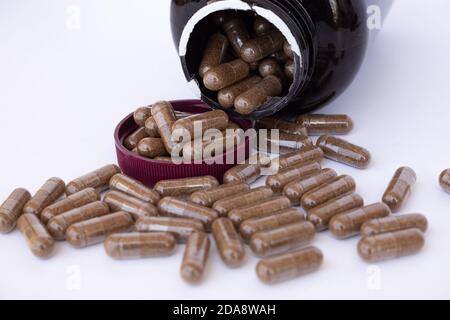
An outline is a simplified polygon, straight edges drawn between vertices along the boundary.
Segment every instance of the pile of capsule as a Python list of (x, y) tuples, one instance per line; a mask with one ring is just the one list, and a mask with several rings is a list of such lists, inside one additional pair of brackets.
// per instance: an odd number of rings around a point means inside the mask
[(216, 25), (221, 32), (214, 34), (208, 39), (198, 71), (199, 77), (203, 79), (203, 84), (207, 89), (217, 93), (217, 102), (225, 109), (234, 108), (239, 114), (248, 115), (257, 110), (272, 97), (278, 96), (291, 85), (295, 71), (294, 53), (282, 33), (273, 25), (262, 17), (254, 17), (252, 31), (247, 26), (247, 21), (237, 13), (219, 12), (213, 16), (212, 24)]
[[(175, 112), (172, 105), (168, 102), (162, 101), (156, 103), (151, 106), (141, 107), (134, 112), (134, 120), (139, 128), (126, 137), (123, 144), (127, 149), (144, 157), (160, 161), (171, 161), (171, 155), (174, 153), (185, 159), (194, 160), (201, 160), (206, 153), (205, 150), (222, 150), (223, 153), (239, 145), (242, 137), (236, 130), (240, 127), (229, 120), (228, 115), (223, 111), (219, 110), (215, 110), (199, 114), (190, 114)], [(210, 129), (214, 129), (218, 134), (208, 134)], [(183, 140), (175, 140), (179, 137), (188, 137)], [(220, 156), (215, 153), (210, 156)]]

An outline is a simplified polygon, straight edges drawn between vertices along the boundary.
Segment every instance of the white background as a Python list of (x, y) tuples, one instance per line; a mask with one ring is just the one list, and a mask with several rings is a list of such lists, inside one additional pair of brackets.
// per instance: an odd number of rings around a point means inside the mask
[[(407, 298), (450, 298), (450, 196), (441, 191), (437, 182), (439, 173), (450, 165), (450, 110), (448, 101), (450, 65), (449, 16), (450, 3), (446, 0), (398, 0), (354, 84), (341, 98), (322, 111), (329, 113), (347, 113), (355, 119), (356, 127), (348, 139), (369, 149), (373, 155), (373, 162), (368, 170), (360, 171), (329, 162), (324, 164), (356, 177), (359, 192), (368, 203), (378, 201), (396, 168), (406, 164), (417, 170), (418, 182), (403, 213), (420, 212), (428, 216), (431, 226), (427, 236), (427, 245), (421, 254), (369, 268), (356, 254), (357, 239), (337, 241), (328, 233), (320, 234), (315, 242), (325, 253), (325, 264), (319, 273), (275, 286), (265, 286), (258, 281), (254, 269), (257, 261), (249, 252), (245, 267), (232, 271), (222, 264), (214, 247), (203, 284), (196, 286), (186, 285), (178, 273), (183, 248), (172, 258), (116, 262), (106, 256), (101, 245), (78, 251), (60, 243), (52, 260), (41, 261), (32, 256), (19, 232), (0, 237), (0, 298), (72, 298), (217, 299)], [(192, 94), (186, 86), (172, 41), (169, 24), (169, 1), (124, 0), (0, 0), (0, 138), (2, 150), (0, 160), (0, 199), (4, 199), (16, 187), (26, 187), (33, 193), (50, 176), (59, 176), (67, 181), (107, 163), (115, 162), (113, 131), (116, 123), (136, 107), (162, 99), (192, 98)], [(79, 9), (81, 13), (80, 29), (70, 23), (70, 14)]]

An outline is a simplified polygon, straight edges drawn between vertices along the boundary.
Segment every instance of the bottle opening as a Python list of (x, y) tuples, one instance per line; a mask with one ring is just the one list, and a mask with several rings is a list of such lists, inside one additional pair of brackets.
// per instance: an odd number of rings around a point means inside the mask
[[(291, 98), (298, 94), (304, 84), (308, 70), (308, 50), (305, 39), (301, 35), (295, 22), (285, 12), (270, 1), (260, 1), (261, 5), (254, 5), (238, 0), (224, 0), (211, 3), (195, 13), (185, 26), (180, 40), (179, 53), (185, 75), (195, 94), (213, 108), (225, 110), (233, 116), (242, 118), (255, 119), (270, 116), (285, 107)], [(212, 64), (204, 66), (206, 50), (213, 53)], [(228, 64), (227, 68), (216, 70), (224, 64)], [(251, 90), (255, 85), (259, 88)], [(237, 90), (236, 85), (241, 86)]]

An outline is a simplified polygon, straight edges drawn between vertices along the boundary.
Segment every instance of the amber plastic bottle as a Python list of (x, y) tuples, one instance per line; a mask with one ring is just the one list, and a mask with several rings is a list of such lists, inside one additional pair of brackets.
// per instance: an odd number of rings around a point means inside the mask
[(282, 110), (291, 115), (311, 111), (330, 102), (340, 95), (352, 82), (363, 61), (369, 41), (368, 13), (371, 5), (379, 5), (381, 14), (386, 15), (392, 0), (253, 0), (249, 1), (231, 0), (212, 1), (208, 0), (171, 0), (171, 18), (173, 38), (180, 55), (181, 63), (187, 80), (201, 98), (213, 108), (222, 108), (216, 101), (215, 94), (203, 86), (197, 71), (205, 44), (209, 36), (218, 30), (211, 22), (211, 15), (215, 12), (227, 10), (237, 10), (249, 18), (249, 24), (254, 15), (261, 15), (275, 25), (286, 37), (296, 52), (296, 68), (293, 84), (279, 97), (272, 98), (247, 118), (256, 119), (272, 115)]

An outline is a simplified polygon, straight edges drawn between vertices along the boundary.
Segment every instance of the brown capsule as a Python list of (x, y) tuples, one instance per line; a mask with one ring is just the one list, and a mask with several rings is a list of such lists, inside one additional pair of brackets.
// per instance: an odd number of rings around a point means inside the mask
[(350, 194), (354, 192), (356, 188), (356, 184), (355, 180), (351, 177), (347, 175), (343, 175), (335, 178), (327, 184), (320, 186), (308, 192), (302, 196), (301, 201), (301, 205), (305, 210), (309, 210), (313, 208), (318, 206), (338, 197)]
[(138, 151), (137, 147), (133, 149), (132, 148), (131, 152), (137, 154), (138, 154)]
[(329, 228), (332, 234), (336, 237), (340, 239), (346, 239), (360, 234), (361, 226), (366, 222), (374, 219), (387, 217), (392, 213), (388, 206), (383, 203), (376, 203), (371, 205), (361, 208), (350, 211), (345, 212), (333, 217), (329, 224)]
[(163, 142), (161, 138), (144, 138), (138, 143), (137, 150), (139, 154), (140, 155), (148, 158), (152, 158), (160, 156), (163, 156), (168, 155)]
[(188, 218), (201, 221), (204, 225), (207, 231), (209, 231), (214, 220), (218, 219), (218, 213), (214, 210), (210, 208), (204, 207), (197, 204), (191, 202), (185, 201), (171, 197), (164, 197), (158, 204), (158, 208), (161, 214), (167, 216)]
[(240, 182), (250, 184), (258, 180), (261, 176), (261, 163), (256, 163), (254, 164), (244, 164), (238, 165), (228, 170), (224, 175), (224, 184), (235, 183)]
[(226, 129), (229, 123), (229, 117), (224, 111), (220, 110), (214, 110), (204, 113), (198, 114), (176, 121), (173, 126), (172, 129), (173, 134), (181, 137), (186, 136), (190, 138), (189, 141), (197, 138), (202, 138), (207, 130), (214, 129), (221, 131)]
[(110, 213), (110, 207), (105, 203), (100, 201), (96, 201), (74, 209), (70, 210), (59, 215), (55, 217), (48, 221), (47, 228), (49, 232), (55, 240), (60, 241), (64, 240), (67, 229), (72, 225), (76, 223), (88, 220), (106, 215)]
[(163, 217), (145, 217), (137, 220), (135, 227), (137, 232), (167, 232), (175, 235), (178, 241), (182, 242), (186, 241), (189, 236), (194, 232), (204, 232), (205, 230), (203, 223), (201, 221), (192, 219), (185, 218)]
[(144, 201), (156, 205), (160, 199), (159, 194), (155, 191), (149, 188), (140, 182), (136, 180), (122, 174), (116, 174), (111, 178), (110, 183), (110, 189), (117, 190)]
[(288, 198), (281, 196), (277, 197), (273, 197), (251, 205), (231, 210), (228, 214), (228, 218), (234, 223), (236, 227), (239, 227), (241, 223), (247, 220), (254, 218), (260, 218), (269, 216), (274, 214), (281, 210), (287, 209), (292, 207), (292, 205)]
[(163, 197), (171, 196), (172, 197), (177, 197), (186, 195), (190, 195), (197, 191), (210, 189), (219, 185), (219, 183), (215, 177), (209, 176), (205, 176), (201, 177), (197, 177), (179, 179), (165, 180), (160, 181), (155, 185), (154, 190), (157, 192)]
[(109, 235), (121, 232), (128, 232), (132, 230), (134, 223), (133, 219), (129, 213), (121, 211), (111, 214), (76, 223), (72, 225), (67, 229), (65, 237), (69, 244), (76, 248), (82, 248), (103, 242)]
[(244, 20), (234, 15), (228, 15), (223, 21), (222, 26), (226, 34), (235, 53), (238, 58), (241, 54), (241, 49), (245, 43), (250, 39), (250, 35), (245, 24)]
[(392, 212), (398, 212), (404, 204), (409, 197), (411, 192), (412, 187), (416, 182), (417, 179), (416, 174), (413, 169), (407, 167), (403, 167), (398, 169), (395, 173), (386, 190), (383, 196), (382, 201), (389, 206)]
[(176, 145), (172, 138), (172, 127), (174, 123), (175, 123), (177, 119), (173, 108), (170, 103), (165, 101), (161, 101), (154, 104), (152, 108), (152, 116), (156, 123), (158, 128), (159, 134), (162, 139), (165, 146), (166, 150), (170, 153), (175, 149)]
[(214, 91), (218, 91), (225, 88), (230, 86), (248, 77), (250, 72), (250, 68), (249, 65), (240, 59), (238, 59), (233, 61), (211, 68), (205, 75), (203, 79), (204, 84), (207, 89)]
[(104, 244), (107, 255), (114, 259), (120, 260), (170, 256), (175, 252), (176, 246), (176, 241), (173, 235), (168, 233), (159, 233), (141, 233), (119, 234), (114, 234), (107, 237)]
[(274, 58), (266, 58), (260, 62), (258, 70), (260, 75), (264, 78), (270, 75), (273, 75), (277, 77), (281, 80), (283, 84), (287, 84), (287, 80), (284, 73), (282, 69), (278, 63)]
[(422, 250), (425, 244), (425, 238), (423, 233), (418, 229), (408, 229), (394, 232), (381, 234), (362, 238), (358, 244), (358, 253), (363, 260), (371, 263), (376, 262), (394, 259), (415, 254)]
[(113, 211), (124, 211), (130, 213), (136, 220), (141, 217), (157, 216), (158, 212), (157, 208), (152, 204), (131, 196), (119, 191), (110, 191), (105, 194), (103, 201), (107, 203)]
[(257, 84), (238, 96), (235, 100), (234, 106), (237, 112), (244, 115), (248, 115), (252, 113), (258, 109), (272, 97), (278, 96), (282, 93), (283, 87), (282, 81), (278, 77), (271, 75), (269, 75), (262, 80)]
[(137, 148), (139, 141), (140, 141), (145, 138), (148, 137), (145, 127), (141, 127), (135, 131), (127, 137), (124, 141), (124, 145), (128, 150), (132, 150), (136, 148)]
[(268, 21), (262, 17), (261, 16), (257, 16), (254, 21), (253, 28), (256, 35), (260, 35), (268, 33), (268, 32), (274, 28), (273, 24)]
[(227, 216), (231, 210), (253, 204), (273, 196), (273, 192), (270, 188), (264, 187), (259, 187), (242, 193), (238, 195), (231, 196), (220, 200), (214, 203), (213, 208), (218, 212), (220, 216)]
[[(268, 135), (266, 140), (261, 139), (260, 144), (267, 143), (267, 149), (273, 153), (288, 153), (305, 149), (305, 148), (313, 146), (311, 139), (307, 136), (303, 136), (281, 132), (277, 135), (271, 131)], [(277, 148), (278, 150), (274, 149)]]
[(379, 234), (398, 231), (413, 228), (418, 229), (425, 233), (428, 228), (428, 220), (424, 215), (420, 214), (405, 214), (407, 215), (395, 216), (371, 220), (364, 223), (361, 228), (361, 235), (365, 237), (372, 236)]
[(445, 192), (450, 193), (450, 169), (446, 169), (440, 174), (439, 181), (441, 187)]
[(310, 247), (304, 249), (278, 256), (261, 260), (256, 267), (256, 271), (259, 278), (262, 282), (269, 284), (290, 280), (317, 271), (323, 263), (323, 253), (318, 249), (314, 247)]
[(281, 193), (286, 185), (295, 180), (305, 178), (320, 171), (321, 167), (320, 163), (316, 162), (310, 162), (310, 163), (291, 166), (274, 175), (268, 177), (266, 181), (266, 186), (270, 187), (275, 193)]
[(193, 202), (206, 207), (212, 207), (215, 202), (221, 199), (245, 192), (250, 190), (250, 185), (243, 183), (230, 183), (213, 188), (209, 190), (203, 190), (195, 192), (191, 195), (190, 200)]
[(285, 226), (305, 221), (304, 215), (298, 209), (294, 208), (290, 208), (276, 212), (272, 215), (260, 218), (254, 218), (246, 220), (241, 224), (239, 230), (241, 235), (244, 240), (248, 242), (255, 233), (262, 232), (277, 229)]
[(45, 208), (42, 212), (40, 217), (42, 222), (46, 225), (51, 219), (63, 213), (96, 201), (100, 200), (100, 194), (94, 188), (88, 188), (73, 194), (64, 199), (57, 202)]
[(44, 209), (50, 205), (56, 202), (64, 193), (65, 189), (65, 185), (64, 181), (59, 178), (52, 178), (46, 181), (46, 182), (37, 192), (25, 205), (23, 211), (25, 213), (30, 213), (39, 216)]
[(116, 174), (121, 172), (120, 168), (115, 165), (107, 165), (83, 176), (74, 180), (66, 185), (66, 193), (69, 195), (76, 193), (84, 189), (88, 188), (92, 188), (96, 189), (100, 192), (108, 188), (110, 179)]
[(282, 49), (285, 41), (285, 38), (281, 32), (274, 28), (268, 32), (257, 37), (244, 43), (244, 44), (241, 50), (241, 58), (245, 61), (249, 63), (253, 62), (258, 61)]
[(258, 120), (256, 123), (256, 128), (259, 129), (265, 129), (269, 130), (276, 129), (281, 131), (285, 133), (303, 136), (307, 136), (307, 132), (306, 128), (298, 124), (285, 121), (275, 118), (264, 118), (266, 119)]
[(346, 134), (353, 130), (354, 124), (353, 120), (347, 115), (336, 115), (314, 114), (304, 114), (297, 118), (296, 122), (306, 127), (308, 130), (309, 135), (337, 135)]
[(291, 60), (288, 60), (286, 64), (285, 63), (284, 72), (285, 76), (289, 79), (292, 80), (294, 79), (295, 71), (295, 61)]
[(319, 171), (309, 176), (302, 179), (295, 180), (289, 183), (285, 186), (283, 190), (283, 194), (290, 199), (293, 205), (299, 205), (304, 194), (312, 190), (330, 182), (337, 177), (337, 173), (332, 169), (327, 168)]
[(134, 113), (134, 120), (136, 124), (140, 127), (144, 127), (145, 123), (147, 120), (147, 119), (151, 117), (151, 106), (146, 106), (142, 107), (139, 107)]
[(157, 161), (171, 163), (172, 163), (172, 158), (170, 157), (156, 157), (152, 160)]
[(32, 252), (36, 257), (43, 258), (48, 258), (52, 254), (54, 247), (55, 243), (53, 239), (49, 234), (36, 215), (27, 213), (24, 214), (18, 219), (17, 224), (18, 228), (23, 235), (27, 241), (28, 245)]
[(156, 122), (152, 116), (151, 116), (146, 120), (145, 125), (145, 131), (148, 137), (157, 138), (161, 137), (160, 136)]
[(335, 199), (331, 200), (328, 202), (312, 209), (307, 213), (307, 217), (310, 222), (313, 223), (317, 231), (323, 231), (327, 229), (332, 218), (339, 214), (353, 210), (364, 206), (364, 201), (362, 197), (354, 193), (355, 194), (348, 195)]
[(291, 46), (288, 41), (285, 41), (283, 45), (283, 51), (286, 55), (287, 56), (291, 59), (294, 59), (295, 55), (293, 51)]
[(207, 234), (203, 232), (194, 232), (188, 238), (180, 270), (181, 275), (184, 280), (189, 283), (198, 283), (201, 279), (204, 273), (209, 254), (210, 246), (210, 241)]
[(241, 134), (232, 130), (231, 132), (227, 130), (221, 131), (214, 130), (214, 135), (211, 131), (202, 138), (198, 138), (184, 145), (182, 150), (183, 152), (183, 159), (186, 161), (192, 160), (196, 161), (209, 159), (213, 157), (217, 156), (235, 147), (241, 143)]
[(362, 169), (366, 168), (370, 165), (371, 157), (370, 152), (363, 148), (353, 144), (345, 140), (336, 137), (328, 136), (322, 136), (317, 140), (316, 145), (322, 149), (326, 158), (357, 168)]
[(305, 245), (311, 242), (315, 235), (316, 231), (312, 223), (305, 221), (299, 223), (287, 225), (276, 229), (255, 233), (251, 238), (250, 243), (251, 249), (257, 256), (264, 257), (281, 254)]
[(213, 67), (215, 67), (221, 64), (227, 52), (228, 47), (229, 43), (228, 39), (223, 35), (219, 33), (212, 35), (208, 40), (205, 51), (204, 51), (202, 60), (200, 64), (199, 71), (198, 71), (201, 78), (203, 78), (206, 72), (207, 72)]
[(218, 218), (212, 225), (212, 230), (216, 243), (219, 252), (222, 260), (227, 266), (232, 267), (239, 267), (244, 262), (245, 256), (245, 249), (243, 244), (231, 220), (224, 218)]
[(237, 97), (251, 88), (255, 85), (261, 82), (262, 78), (258, 76), (252, 76), (239, 82), (235, 84), (225, 88), (219, 91), (218, 96), (218, 101), (220, 105), (224, 108), (232, 108)]
[(280, 64), (284, 64), (290, 59), (285, 53), (283, 50), (280, 50), (270, 55), (270, 57), (274, 59)]
[(3, 234), (11, 232), (16, 226), (17, 221), (22, 214), (25, 205), (31, 198), (30, 193), (26, 190), (22, 188), (18, 188), (13, 191), (0, 207), (0, 233), (4, 233)]
[(303, 164), (310, 162), (318, 162), (320, 163), (323, 159), (324, 155), (321, 149), (314, 146), (308, 146), (299, 151), (294, 151), (283, 155), (273, 161), (278, 163), (280, 169), (285, 169), (292, 166), (296, 165)]

